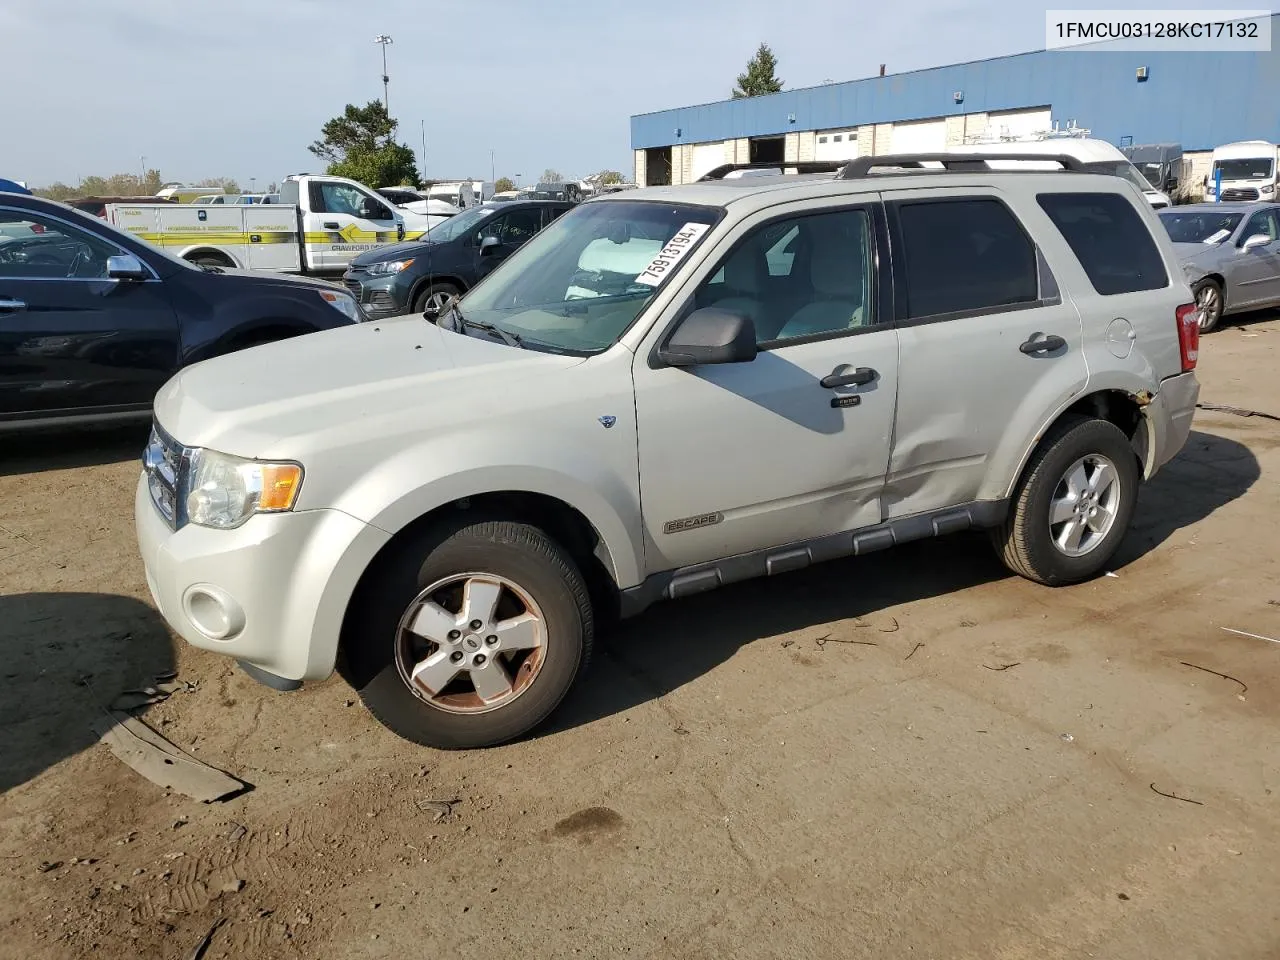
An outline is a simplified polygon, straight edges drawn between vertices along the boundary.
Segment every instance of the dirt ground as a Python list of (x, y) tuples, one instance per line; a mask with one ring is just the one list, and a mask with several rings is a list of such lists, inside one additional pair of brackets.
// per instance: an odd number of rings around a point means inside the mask
[[(3, 441), (0, 487), (0, 958), (188, 958), (212, 927), (206, 958), (538, 957), (793, 958), (1278, 958), (1280, 947), (1280, 645), (1223, 628), (1280, 639), (1280, 421), (1202, 411), (1184, 453), (1144, 490), (1115, 575), (1056, 592), (1007, 575), (976, 535), (929, 542), (657, 607), (607, 638), (589, 675), (549, 728), (525, 742), (482, 752), (444, 754), (410, 746), (377, 726), (338, 678), (288, 695), (267, 691), (218, 657), (174, 644), (149, 602), (131, 531), (139, 433)], [(208, 806), (156, 788), (97, 744), (89, 726), (117, 693), (173, 668), (192, 688), (143, 713), (145, 721), (194, 754), (253, 783), (250, 793)], [(1222, 329), (1202, 344), (1202, 400), (1280, 414), (1280, 319), (1273, 313)], [(446, 818), (417, 804), (424, 800), (457, 801)]]

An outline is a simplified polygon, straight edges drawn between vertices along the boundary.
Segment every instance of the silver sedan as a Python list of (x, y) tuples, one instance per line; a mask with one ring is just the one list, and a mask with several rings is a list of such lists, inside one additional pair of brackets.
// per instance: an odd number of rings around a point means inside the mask
[(1280, 204), (1223, 202), (1176, 206), (1160, 212), (1159, 216), (1169, 234), (1200, 309), (1202, 333), (1212, 330), (1224, 315), (1280, 304)]

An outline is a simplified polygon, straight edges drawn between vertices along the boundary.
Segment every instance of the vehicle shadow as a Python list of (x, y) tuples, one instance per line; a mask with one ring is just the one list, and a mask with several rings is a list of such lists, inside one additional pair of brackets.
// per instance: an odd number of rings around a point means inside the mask
[(1179, 530), (1197, 522), (1246, 493), (1261, 476), (1261, 468), (1254, 454), (1243, 443), (1199, 430), (1193, 430), (1181, 452), (1142, 488), (1129, 533), (1121, 545), (1114, 562), (1117, 568), (1131, 563), (1162, 544)]
[(171, 672), (176, 665), (168, 631), (154, 609), (132, 598), (103, 594), (73, 593), (30, 593), (0, 597), (0, 792), (8, 791), (98, 741), (92, 726), (120, 693), (153, 683), (156, 676)]
[(149, 426), (141, 424), (105, 428), (32, 432), (9, 435), (3, 439), (3, 454), (0, 458), (0, 477), (106, 464), (139, 459), (147, 442)]
[[(869, 616), (888, 607), (959, 591), (1010, 576), (981, 533), (970, 533), (914, 543), (879, 553), (835, 561), (761, 582), (750, 581), (682, 601), (660, 603), (640, 616), (617, 625), (598, 640), (590, 678), (575, 691), (537, 737), (586, 724), (658, 698), (713, 670), (753, 641), (835, 621)], [(1245, 493), (1261, 475), (1258, 463), (1246, 446), (1223, 437), (1194, 430), (1182, 452), (1141, 491), (1134, 521), (1114, 563), (1118, 568), (1139, 558), (1169, 539), (1176, 531), (1197, 522)]]

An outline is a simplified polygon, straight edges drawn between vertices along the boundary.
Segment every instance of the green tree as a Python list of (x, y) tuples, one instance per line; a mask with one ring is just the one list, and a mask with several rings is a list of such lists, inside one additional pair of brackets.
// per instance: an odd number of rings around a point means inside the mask
[(414, 150), (394, 140), (398, 122), (389, 116), (382, 102), (375, 100), (362, 107), (348, 103), (343, 114), (328, 121), (323, 126), (321, 139), (314, 142), (308, 149), (328, 164), (327, 173), (346, 177), (375, 188), (394, 185), (418, 186), (419, 181)]
[(192, 186), (208, 186), (216, 188), (221, 191), (228, 194), (241, 194), (241, 189), (238, 183), (235, 179), (223, 177), (215, 177), (213, 178), (206, 178), (197, 182)]
[(623, 183), (623, 178), (621, 172), (606, 169), (599, 172), (597, 175), (598, 180), (601, 185), (608, 185)]
[(134, 174), (120, 173), (105, 177), (96, 175), (83, 178), (75, 187), (58, 181), (48, 187), (33, 189), (36, 195), (55, 200), (64, 200), (88, 196), (153, 196), (162, 188), (163, 182), (159, 170), (148, 170), (144, 178)]
[(515, 190), (516, 186), (513, 180), (508, 177), (504, 177), (497, 180), (494, 187), (495, 192), (506, 192)]
[(761, 43), (755, 54), (749, 61), (745, 72), (737, 77), (737, 85), (732, 92), (732, 98), (736, 99), (753, 97), (780, 92), (784, 82), (774, 74), (778, 63), (768, 44)]
[(554, 183), (563, 182), (565, 178), (560, 172), (553, 168), (547, 168), (543, 173), (539, 182), (544, 183)]

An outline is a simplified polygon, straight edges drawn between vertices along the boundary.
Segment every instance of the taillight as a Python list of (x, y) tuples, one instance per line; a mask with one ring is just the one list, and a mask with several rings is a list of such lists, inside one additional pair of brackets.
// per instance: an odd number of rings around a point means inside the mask
[(1197, 365), (1200, 335), (1200, 310), (1195, 303), (1179, 306), (1176, 311), (1178, 334), (1182, 371), (1187, 372), (1194, 370)]

